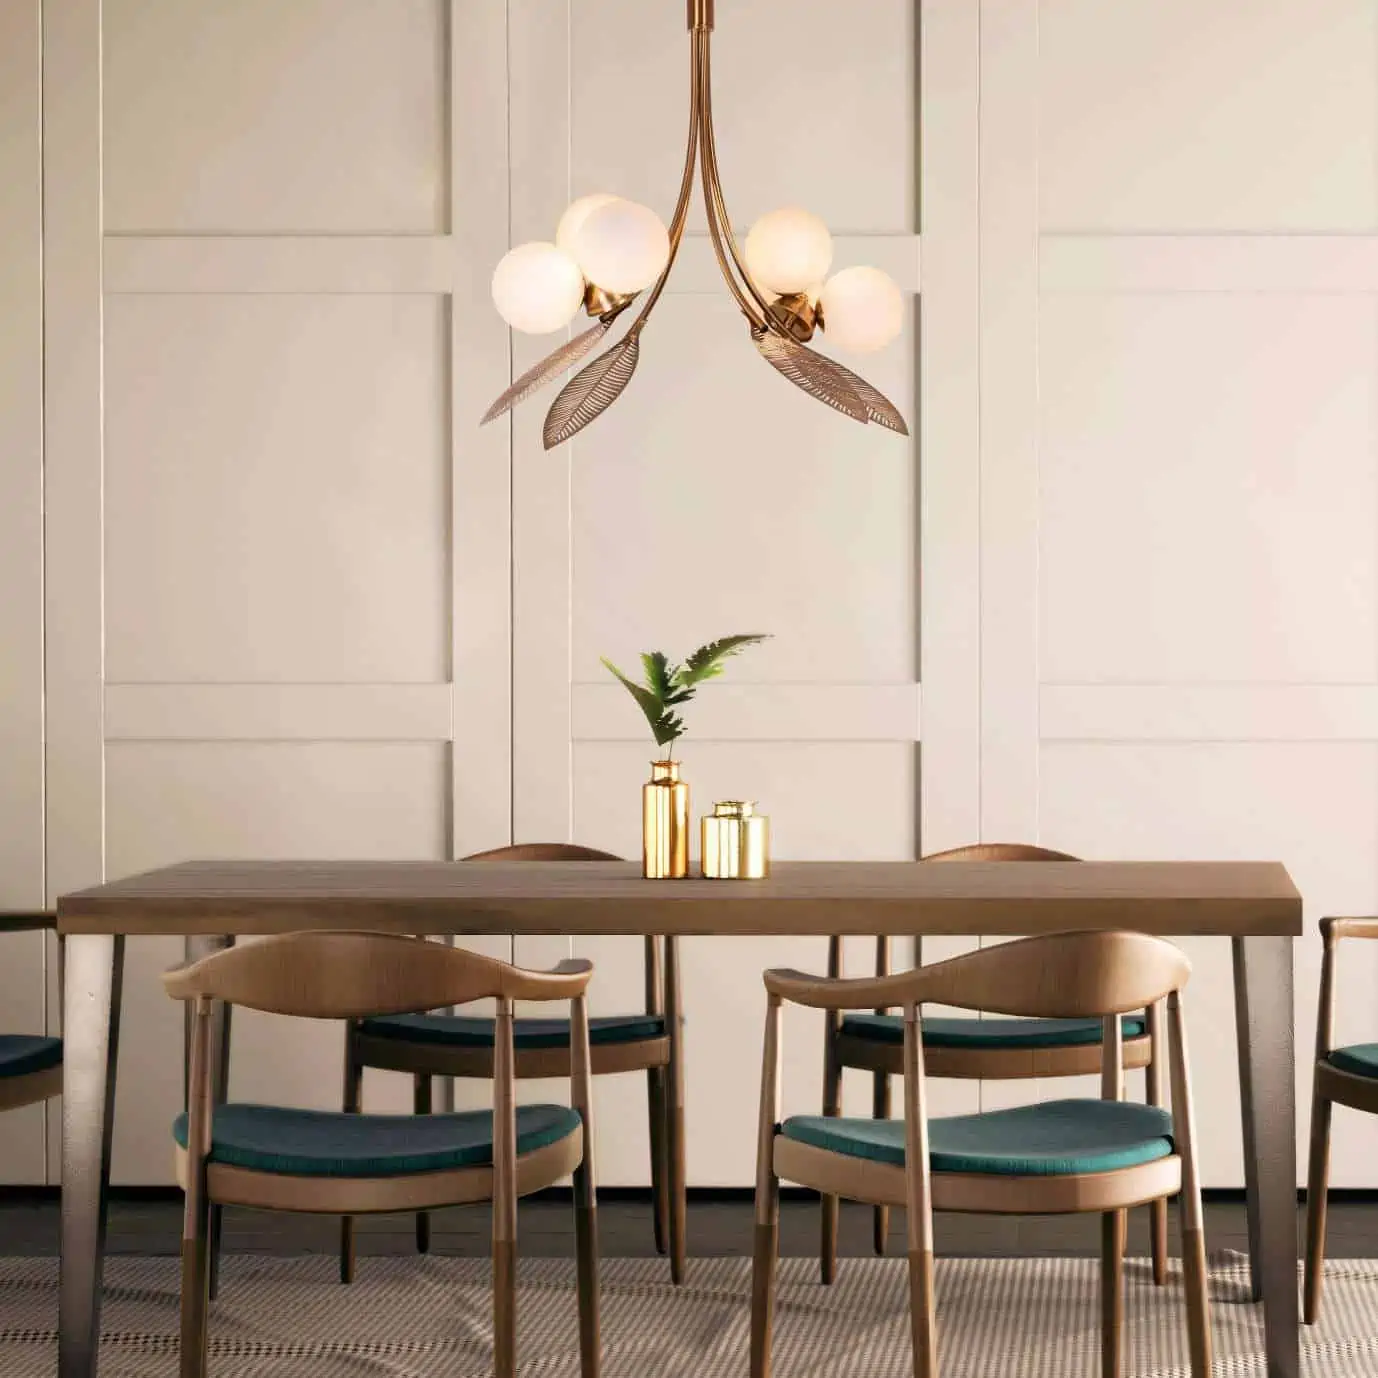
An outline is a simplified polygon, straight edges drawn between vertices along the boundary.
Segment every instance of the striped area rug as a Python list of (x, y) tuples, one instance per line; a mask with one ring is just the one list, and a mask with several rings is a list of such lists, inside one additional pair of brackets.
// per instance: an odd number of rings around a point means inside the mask
[[(487, 1378), (491, 1363), (486, 1260), (445, 1258), (361, 1259), (359, 1281), (350, 1288), (336, 1283), (334, 1259), (229, 1256), (212, 1320), (211, 1378)], [(1092, 1259), (1010, 1260), (961, 1259), (937, 1264), (939, 1357), (943, 1378), (1090, 1378), (1098, 1372), (1098, 1266)], [(743, 1259), (691, 1259), (687, 1285), (673, 1289), (663, 1260), (608, 1260), (603, 1267), (604, 1378), (743, 1378), (747, 1371), (749, 1262)], [(911, 1374), (905, 1265), (901, 1260), (843, 1259), (835, 1286), (819, 1286), (814, 1261), (790, 1258), (781, 1264), (774, 1353), (777, 1378), (907, 1378)], [(113, 1257), (107, 1264), (101, 1364), (102, 1378), (157, 1378), (177, 1372), (178, 1264), (173, 1258)], [(1337, 1261), (1328, 1268), (1325, 1323), (1303, 1333), (1303, 1371), (1311, 1376), (1378, 1377), (1378, 1261)], [(51, 1259), (0, 1259), (0, 1378), (49, 1378), (56, 1370), (56, 1262)], [(521, 1373), (536, 1378), (574, 1378), (578, 1373), (572, 1262), (529, 1259), (520, 1269), (519, 1342)], [(1181, 1289), (1175, 1273), (1167, 1288), (1153, 1288), (1144, 1261), (1127, 1264), (1127, 1376), (1169, 1378), (1188, 1373)], [(1261, 1309), (1247, 1302), (1243, 1259), (1224, 1253), (1210, 1260), (1217, 1375), (1263, 1375)]]

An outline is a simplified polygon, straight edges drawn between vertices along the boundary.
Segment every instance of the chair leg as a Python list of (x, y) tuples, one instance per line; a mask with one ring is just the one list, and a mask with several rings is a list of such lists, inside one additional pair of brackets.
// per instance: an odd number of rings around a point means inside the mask
[[(840, 1200), (836, 1195), (822, 1194), (821, 1201), (820, 1274), (823, 1285), (831, 1285), (836, 1275)], [(837, 1117), (840, 1112), (842, 1070), (836, 1059), (830, 1041), (825, 1058), (822, 1112), (825, 1117)]]
[(1157, 1286), (1165, 1286), (1167, 1279), (1168, 1222), (1166, 1198), (1150, 1203), (1150, 1232), (1153, 1282)]
[(924, 1250), (912, 1250), (909, 1255), (910, 1311), (914, 1378), (937, 1378), (934, 1294), (933, 1283), (933, 1257), (931, 1252)]
[(1320, 1315), (1326, 1235), (1330, 1129), (1332, 1102), (1316, 1094), (1313, 1098), (1307, 1195), (1306, 1240), (1304, 1294), (1304, 1323), (1311, 1326), (1318, 1321)]
[[(601, 1343), (600, 1331), (598, 1262), (599, 1256), (596, 1197), (576, 1184), (575, 1191), (575, 1218), (580, 1365), (581, 1378), (599, 1378)], [(581, 1199), (585, 1194), (589, 1200), (585, 1206)]]
[(1189, 1347), (1192, 1378), (1211, 1378), (1212, 1358), (1204, 1235), (1203, 1231), (1185, 1228), (1185, 1213), (1183, 1219), (1182, 1246), (1184, 1281), (1186, 1297)]
[(667, 1253), (669, 1236), (669, 1212), (665, 1072), (663, 1067), (654, 1067), (647, 1070), (648, 1111), (653, 1207), (653, 1223), (656, 1252), (662, 1256)]
[(1123, 1209), (1102, 1214), (1102, 1269), (1101, 1282), (1102, 1304), (1102, 1378), (1121, 1378), (1122, 1368), (1123, 1286), (1123, 1262), (1125, 1249), (1127, 1213)]
[[(352, 1025), (346, 1031), (345, 1065), (342, 1110), (346, 1113), (359, 1113), (361, 1106), (362, 1068), (354, 1058)], [(341, 1220), (339, 1271), (341, 1284), (351, 1284), (356, 1276), (357, 1256), (355, 1221), (352, 1216), (343, 1216)]]
[[(413, 1103), (414, 1113), (418, 1115), (429, 1115), (432, 1110), (432, 1078), (428, 1075), (418, 1075), (414, 1076), (414, 1090)], [(415, 1223), (416, 1247), (419, 1254), (428, 1254), (430, 1247), (430, 1219), (429, 1212), (417, 1212)]]
[(687, 1161), (684, 1105), (669, 1103), (667, 1107), (667, 1131), (670, 1166), (667, 1191), (670, 1219), (670, 1250), (672, 1282), (677, 1285), (684, 1280), (687, 1258)]
[[(891, 1087), (889, 1074), (878, 1072), (874, 1075), (873, 1098), (873, 1119), (889, 1119), (891, 1112)], [(873, 1249), (876, 1255), (883, 1256), (886, 1252), (889, 1230), (890, 1212), (888, 1206), (878, 1205), (873, 1208)]]
[(194, 1237), (182, 1241), (180, 1372), (181, 1378), (205, 1378), (207, 1360), (211, 1230), (211, 1209), (209, 1203), (203, 1203), (198, 1211)]
[(778, 1180), (772, 1177), (767, 1202), (758, 1204), (754, 1235), (750, 1345), (750, 1378), (769, 1378), (771, 1371), (771, 1351), (778, 1244)]

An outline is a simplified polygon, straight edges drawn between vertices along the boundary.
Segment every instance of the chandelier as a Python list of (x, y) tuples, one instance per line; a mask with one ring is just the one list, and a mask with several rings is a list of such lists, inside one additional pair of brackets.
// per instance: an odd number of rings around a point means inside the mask
[(582, 308), (595, 321), (517, 379), (488, 409), (482, 424), (500, 417), (596, 349), (623, 314), (636, 307), (629, 327), (614, 345), (588, 363), (565, 384), (547, 414), (542, 437), (547, 450), (563, 443), (590, 424), (619, 398), (636, 371), (642, 332), (663, 291), (680, 245), (697, 166), (701, 173), (708, 230), (722, 275), (763, 358), (798, 388), (862, 424), (875, 423), (905, 436), (909, 431), (898, 409), (865, 379), (808, 345), (820, 329), (840, 348), (863, 353), (879, 349), (897, 337), (903, 321), (903, 294), (889, 275), (870, 267), (849, 267), (829, 277), (833, 242), (820, 218), (794, 206), (770, 212), (753, 224), (741, 249), (732, 231), (719, 176), (712, 113), (710, 41), (714, 0), (687, 0), (691, 53), (690, 115), (687, 152), (677, 201), (668, 230), (653, 210), (604, 192), (580, 197), (562, 215), (553, 242), (531, 242), (513, 248), (499, 263), (491, 280), (494, 303), (507, 324), (518, 331), (539, 334), (565, 329)]

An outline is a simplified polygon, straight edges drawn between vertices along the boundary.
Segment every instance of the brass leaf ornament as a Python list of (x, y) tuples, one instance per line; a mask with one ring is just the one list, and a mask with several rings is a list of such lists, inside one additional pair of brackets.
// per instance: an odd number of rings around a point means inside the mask
[(570, 439), (604, 412), (621, 394), (634, 374), (639, 358), (639, 337), (634, 329), (613, 347), (587, 365), (569, 381), (557, 396), (545, 420), (543, 435), (545, 449), (550, 450)]
[(773, 368), (808, 395), (856, 421), (909, 435), (901, 412), (869, 382), (806, 344), (819, 329), (837, 346), (863, 353), (882, 348), (900, 336), (905, 308), (901, 286), (880, 270), (858, 264), (829, 275), (834, 248), (827, 224), (802, 206), (772, 210), (755, 221), (741, 248), (734, 234), (719, 170), (713, 114), (711, 62), (716, 0), (685, 0), (690, 43), (689, 126), (679, 193), (668, 227), (653, 210), (602, 190), (591, 190), (566, 208), (551, 240), (536, 240), (510, 248), (493, 273), (492, 294), (498, 311), (513, 329), (541, 334), (567, 326), (581, 309), (598, 321), (513, 382), (482, 418), (484, 423), (498, 418), (596, 347), (619, 312), (636, 310), (625, 337), (566, 382), (545, 419), (543, 438), (548, 451), (586, 428), (621, 396), (637, 367), (640, 335), (662, 295), (680, 249), (695, 182), (700, 183), (707, 230), (723, 281), (748, 325), (756, 348)]
[[(901, 413), (881, 392), (866, 380), (829, 356), (826, 361), (836, 373), (843, 376), (865, 408), (868, 420), (901, 435), (908, 436), (909, 430)], [(799, 346), (817, 359), (825, 358), (804, 346)]]
[(869, 419), (868, 408), (843, 371), (839, 372), (832, 361), (783, 336), (762, 331), (753, 333), (753, 339), (759, 352), (780, 374), (809, 395), (865, 425)]
[(592, 326), (570, 339), (523, 374), (495, 400), (483, 417), (480, 424), (485, 425), (503, 415), (561, 374), (595, 348), (608, 332), (611, 322), (599, 320)]

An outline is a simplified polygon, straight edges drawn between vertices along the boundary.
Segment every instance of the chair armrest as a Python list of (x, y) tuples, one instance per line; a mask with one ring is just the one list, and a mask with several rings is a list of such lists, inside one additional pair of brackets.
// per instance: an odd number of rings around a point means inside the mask
[(1323, 938), (1329, 941), (1344, 938), (1378, 938), (1378, 917), (1327, 917), (1320, 920), (1320, 927)]
[(0, 936), (8, 933), (32, 931), (52, 930), (56, 928), (56, 913), (51, 911), (8, 912), (0, 911)]
[(913, 1003), (915, 999), (916, 971), (907, 971), (880, 977), (830, 978), (788, 969), (771, 969), (764, 973), (764, 983), (769, 992), (793, 1003), (814, 1008), (841, 1010), (886, 1007)]
[(504, 995), (513, 1000), (554, 1001), (574, 999), (584, 993), (592, 977), (594, 964), (587, 959), (565, 959), (549, 970), (535, 971), (511, 967), (504, 977)]

